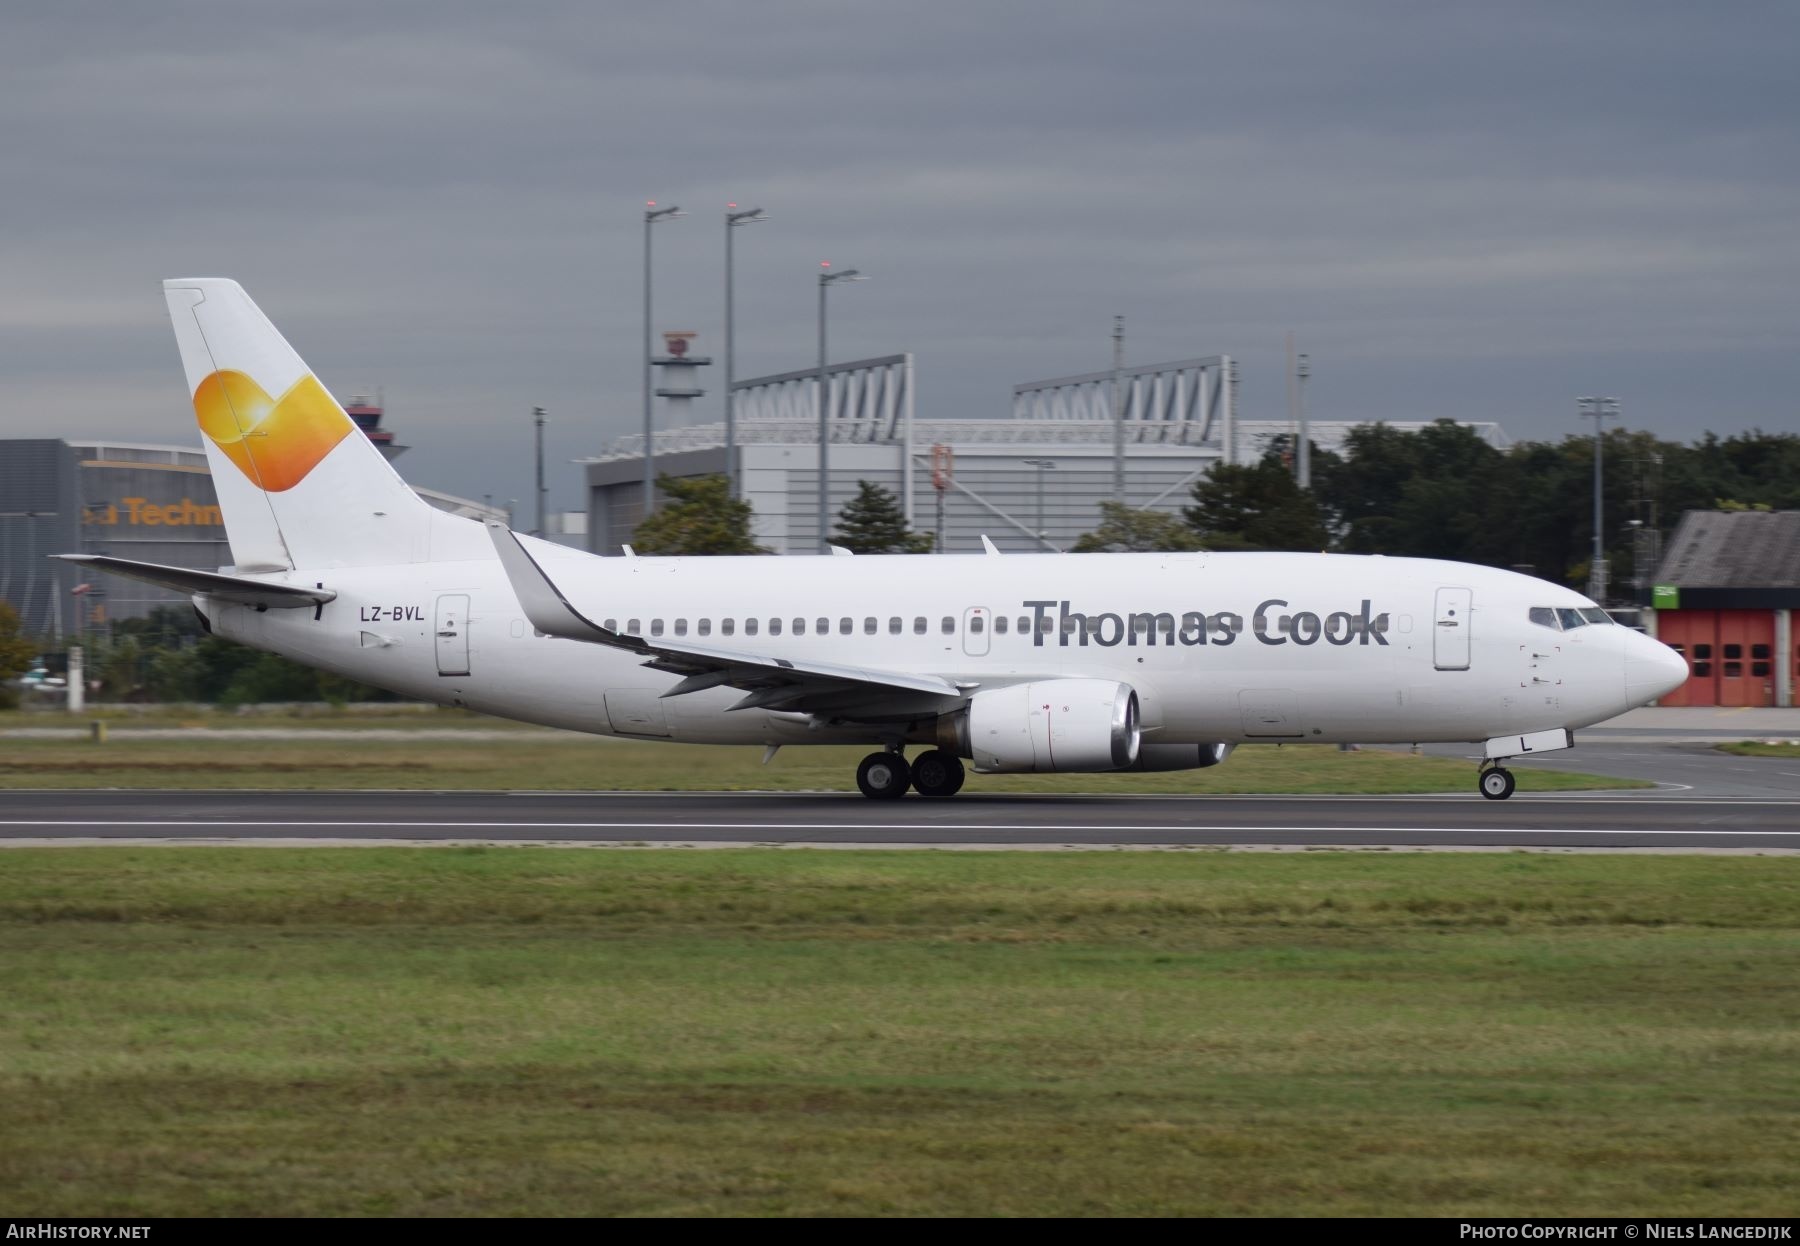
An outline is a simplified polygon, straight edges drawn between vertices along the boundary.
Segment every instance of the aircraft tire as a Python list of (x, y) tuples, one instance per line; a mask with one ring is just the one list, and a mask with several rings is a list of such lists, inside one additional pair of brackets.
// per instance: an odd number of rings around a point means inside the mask
[(912, 786), (923, 796), (931, 798), (945, 798), (956, 795), (962, 788), (966, 771), (959, 758), (950, 753), (933, 749), (920, 754), (912, 763)]
[(1482, 795), (1489, 800), (1503, 800), (1509, 798), (1515, 790), (1516, 782), (1514, 775), (1507, 769), (1496, 766), (1482, 772), (1479, 779), (1479, 787)]
[(898, 799), (906, 793), (912, 783), (912, 774), (903, 754), (884, 751), (867, 755), (858, 766), (857, 784), (863, 794), (870, 799)]

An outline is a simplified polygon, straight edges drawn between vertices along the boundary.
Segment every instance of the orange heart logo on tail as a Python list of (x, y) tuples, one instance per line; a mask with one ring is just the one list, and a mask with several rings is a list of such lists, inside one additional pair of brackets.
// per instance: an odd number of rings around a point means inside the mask
[(267, 492), (282, 492), (298, 484), (354, 427), (335, 400), (311, 374), (302, 377), (278, 400), (273, 400), (250, 376), (235, 370), (219, 370), (209, 374), (195, 391), (193, 401), (201, 430), (254, 483)]

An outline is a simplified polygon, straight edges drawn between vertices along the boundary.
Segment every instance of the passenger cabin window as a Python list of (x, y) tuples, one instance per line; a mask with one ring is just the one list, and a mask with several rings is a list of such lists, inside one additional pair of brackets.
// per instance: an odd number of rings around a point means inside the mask
[(641, 623), (639, 619), (629, 619), (628, 628), (629, 633), (633, 635), (642, 635)]
[(748, 636), (753, 636), (758, 635), (759, 621), (754, 617), (745, 619), (744, 628), (744, 634)]
[(840, 618), (839, 631), (841, 635), (850, 635), (853, 631), (853, 619), (849, 617)]
[(1000, 615), (994, 619), (994, 629), (996, 634), (1007, 635), (1009, 621), (1008, 616)]
[(823, 636), (828, 635), (830, 631), (830, 622), (828, 618), (820, 617), (815, 620), (815, 634)]
[(651, 635), (655, 636), (659, 636), (663, 634), (664, 626), (664, 621), (659, 618), (651, 620)]
[(697, 633), (701, 636), (710, 636), (712, 624), (710, 618), (703, 618), (697, 621)]
[(876, 635), (878, 628), (878, 619), (872, 616), (865, 617), (863, 630), (865, 635)]
[(770, 618), (769, 623), (768, 634), (772, 636), (778, 636), (782, 634), (782, 620), (779, 618)]
[(678, 636), (686, 636), (688, 628), (688, 622), (685, 618), (681, 618), (674, 621), (674, 634)]
[(978, 614), (970, 616), (969, 625), (971, 633), (982, 633), (985, 629), (985, 618)]
[(609, 631), (617, 631), (617, 624), (615, 619), (610, 618), (603, 621), (603, 627)]
[(943, 634), (948, 635), (954, 634), (955, 630), (955, 620), (953, 616), (943, 616), (941, 624), (941, 630)]
[(925, 616), (916, 616), (913, 621), (913, 632), (917, 635), (925, 635), (928, 629), (928, 622)]
[(725, 636), (731, 636), (735, 634), (735, 620), (731, 618), (726, 618), (721, 620), (720, 627), (721, 634)]
[(888, 630), (890, 635), (900, 635), (903, 630), (903, 621), (901, 617), (897, 616), (890, 617)]
[(798, 636), (806, 634), (806, 620), (803, 618), (794, 618), (792, 622), (791, 634)]

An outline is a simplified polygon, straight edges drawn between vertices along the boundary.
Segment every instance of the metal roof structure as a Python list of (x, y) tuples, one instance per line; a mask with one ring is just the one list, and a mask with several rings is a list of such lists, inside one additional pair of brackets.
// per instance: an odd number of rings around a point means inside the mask
[(1682, 588), (1718, 588), (1739, 589), (1800, 588), (1800, 511), (1689, 511), (1684, 514), (1658, 571), (1657, 582)]

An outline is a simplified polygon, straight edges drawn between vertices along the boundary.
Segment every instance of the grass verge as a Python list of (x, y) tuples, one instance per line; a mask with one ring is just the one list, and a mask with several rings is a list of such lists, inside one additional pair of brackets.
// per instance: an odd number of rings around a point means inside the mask
[(1720, 751), (1739, 756), (1784, 758), (1789, 759), (1800, 759), (1800, 741), (1736, 741), (1713, 746)]
[(717, 851), (57, 849), (7, 853), (0, 894), (0, 1201), (13, 1215), (352, 1214), (776, 1214), (1791, 1215), (1800, 1139), (1800, 862), (1779, 858), (1194, 853), (1097, 856)]
[[(464, 789), (685, 791), (700, 790), (853, 790), (856, 765), (867, 749), (810, 747), (786, 750), (765, 767), (758, 748), (649, 743), (551, 733), (530, 733), (518, 740), (395, 740), (217, 739), (197, 731), (192, 738), (113, 739), (104, 744), (65, 740), (6, 740), (0, 756), (0, 788)], [(999, 792), (1190, 793), (1400, 793), (1469, 791), (1476, 771), (1471, 762), (1375, 750), (1341, 753), (1332, 746), (1242, 747), (1222, 766), (1196, 771), (1144, 774), (970, 776), (969, 790)], [(1526, 791), (1650, 787), (1642, 781), (1535, 769), (1520, 780)]]

